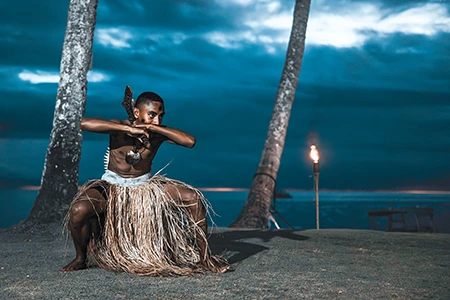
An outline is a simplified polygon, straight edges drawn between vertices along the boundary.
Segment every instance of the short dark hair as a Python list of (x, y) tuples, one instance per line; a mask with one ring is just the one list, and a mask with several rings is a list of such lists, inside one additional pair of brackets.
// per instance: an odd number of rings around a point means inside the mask
[(151, 102), (159, 102), (163, 104), (164, 104), (164, 100), (157, 94), (153, 92), (144, 92), (140, 94), (136, 100), (135, 105), (136, 108), (139, 108), (150, 103)]

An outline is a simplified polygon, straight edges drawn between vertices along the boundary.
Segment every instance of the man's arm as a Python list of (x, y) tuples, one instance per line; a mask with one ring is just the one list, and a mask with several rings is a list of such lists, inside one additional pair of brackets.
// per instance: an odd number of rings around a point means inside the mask
[(156, 133), (163, 136), (165, 140), (189, 148), (194, 148), (196, 141), (195, 137), (181, 130), (164, 126), (160, 126), (151, 124), (145, 124), (139, 123), (135, 125), (138, 128), (145, 128), (149, 131)]
[(135, 136), (136, 135), (140, 135), (144, 134), (148, 137), (149, 135), (147, 131), (141, 128), (134, 127), (123, 123), (117, 120), (107, 120), (96, 118), (83, 118), (80, 124), (80, 126), (83, 131), (87, 131), (99, 133), (106, 133), (110, 134), (116, 132), (122, 132), (131, 135)]

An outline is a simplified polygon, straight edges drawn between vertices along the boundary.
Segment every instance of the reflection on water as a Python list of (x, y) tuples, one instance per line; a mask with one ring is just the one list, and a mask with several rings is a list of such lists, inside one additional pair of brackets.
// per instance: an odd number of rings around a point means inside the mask
[[(368, 216), (368, 211), (381, 209), (413, 207), (433, 207), (435, 211), (436, 226), (439, 232), (450, 232), (450, 193), (430, 193), (406, 192), (399, 193), (385, 192), (328, 192), (320, 192), (320, 228), (333, 228), (370, 229), (371, 225)], [(0, 188), (0, 228), (9, 227), (25, 219), (30, 211), (36, 197), (38, 188), (31, 186), (25, 186), (21, 188)], [(285, 199), (278, 199), (276, 205), (277, 212), (296, 228), (301, 229), (308, 229), (315, 228), (315, 206), (313, 202), (316, 195), (311, 191), (305, 191), (287, 190), (293, 198)], [(212, 216), (217, 226), (222, 227), (227, 227), (237, 218), (246, 200), (248, 193), (247, 189), (215, 188), (206, 188), (201, 189), (212, 205), (216, 214)], [(386, 228), (386, 220), (380, 219), (377, 223), (378, 228), (382, 229)], [(278, 222), (281, 227), (288, 228), (287, 224), (278, 218)]]

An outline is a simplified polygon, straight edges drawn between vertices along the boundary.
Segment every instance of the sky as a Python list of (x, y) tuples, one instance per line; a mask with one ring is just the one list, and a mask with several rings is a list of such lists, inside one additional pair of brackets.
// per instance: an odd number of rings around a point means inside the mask
[[(312, 189), (312, 163), (308, 156), (310, 143), (316, 143), (320, 153), (320, 186), (325, 189), (360, 190), (403, 189), (450, 189), (450, 1), (434, 1), (334, 1), (312, 0), (306, 36), (305, 52), (277, 181), (278, 188)], [(196, 147), (189, 149), (166, 144), (159, 151), (154, 164), (156, 170), (171, 162), (163, 173), (199, 187), (249, 187), (261, 155), (284, 62), (292, 21), (294, 1), (255, 0), (121, 1), (99, 1), (93, 49), (93, 68), (88, 75), (88, 92), (85, 117), (127, 118), (121, 103), (125, 86), (130, 84), (136, 96), (143, 91), (154, 91), (164, 98), (166, 105), (165, 125), (187, 131), (197, 138)], [(39, 185), (53, 119), (62, 47), (67, 19), (68, 0), (26, 1), (0, 3), (0, 183)], [(107, 137), (99, 134), (85, 133), (80, 168), (80, 182), (101, 176)]]

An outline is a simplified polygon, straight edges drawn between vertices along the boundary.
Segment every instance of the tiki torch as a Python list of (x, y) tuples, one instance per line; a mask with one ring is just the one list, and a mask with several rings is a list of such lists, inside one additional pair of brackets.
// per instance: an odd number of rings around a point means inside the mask
[(319, 229), (319, 153), (316, 146), (312, 145), (310, 148), (310, 156), (313, 161), (314, 182), (315, 195), (316, 215), (316, 229)]

